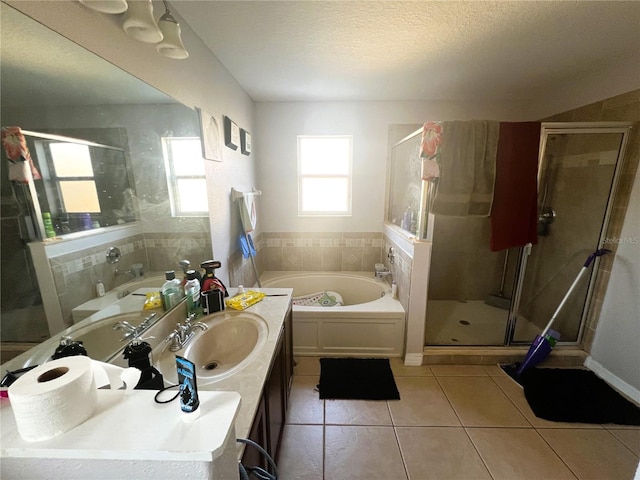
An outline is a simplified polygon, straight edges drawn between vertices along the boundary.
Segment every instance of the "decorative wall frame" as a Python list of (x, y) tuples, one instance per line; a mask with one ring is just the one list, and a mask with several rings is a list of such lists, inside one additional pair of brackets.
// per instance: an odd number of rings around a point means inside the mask
[(240, 130), (236, 123), (232, 121), (228, 116), (224, 116), (224, 129), (225, 145), (233, 150), (237, 150), (240, 143)]
[(251, 153), (251, 134), (245, 130), (244, 129), (240, 129), (240, 137), (241, 153), (245, 155), (250, 155)]
[(203, 158), (214, 161), (222, 161), (221, 138), (220, 125), (218, 119), (214, 116), (201, 109), (196, 107), (198, 114), (200, 125), (202, 152)]

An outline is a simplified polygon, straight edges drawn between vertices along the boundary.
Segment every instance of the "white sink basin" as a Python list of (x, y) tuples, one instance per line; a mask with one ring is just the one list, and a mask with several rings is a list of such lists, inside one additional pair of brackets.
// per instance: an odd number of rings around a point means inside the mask
[(196, 334), (182, 350), (172, 352), (165, 346), (157, 362), (156, 366), (162, 373), (167, 382), (177, 383), (177, 376), (175, 360), (175, 354), (193, 361), (195, 365), (198, 385), (204, 385), (213, 383), (234, 374), (251, 362), (265, 344), (268, 334), (268, 327), (266, 322), (261, 316), (247, 312), (221, 312), (201, 318), (200, 321), (207, 325), (208, 329), (203, 332), (196, 330)]

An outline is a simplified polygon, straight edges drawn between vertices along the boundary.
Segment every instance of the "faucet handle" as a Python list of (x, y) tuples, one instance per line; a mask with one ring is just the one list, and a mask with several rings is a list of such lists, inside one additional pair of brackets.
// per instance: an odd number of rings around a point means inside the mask
[(149, 325), (150, 321), (155, 318), (157, 314), (158, 313), (154, 312), (149, 315), (149, 316), (144, 318), (143, 320), (140, 324), (138, 328), (139, 329), (145, 329)]
[(189, 325), (191, 324), (196, 317), (196, 313), (194, 312), (193, 312), (189, 314), (185, 321), (186, 324)]

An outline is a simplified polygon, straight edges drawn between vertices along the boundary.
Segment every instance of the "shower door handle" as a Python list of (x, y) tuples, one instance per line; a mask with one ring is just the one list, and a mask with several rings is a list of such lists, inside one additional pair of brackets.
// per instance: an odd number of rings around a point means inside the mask
[(554, 223), (556, 217), (556, 213), (554, 209), (549, 206), (545, 206), (547, 207), (542, 207), (541, 212), (538, 217), (538, 222), (542, 224), (548, 225)]

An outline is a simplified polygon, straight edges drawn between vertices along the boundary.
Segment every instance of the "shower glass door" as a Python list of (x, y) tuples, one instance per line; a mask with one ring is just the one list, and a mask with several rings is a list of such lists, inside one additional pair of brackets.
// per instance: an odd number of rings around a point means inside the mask
[[(543, 128), (542, 137), (543, 153), (539, 169), (538, 244), (533, 246), (523, 274), (521, 291), (512, 343), (530, 343), (549, 321), (590, 254), (602, 245), (608, 214), (624, 142), (624, 129), (591, 128), (559, 129)], [(551, 329), (560, 333), (560, 342), (580, 343), (597, 264), (583, 277), (559, 313)], [(534, 328), (522, 329), (517, 326), (526, 323)]]

